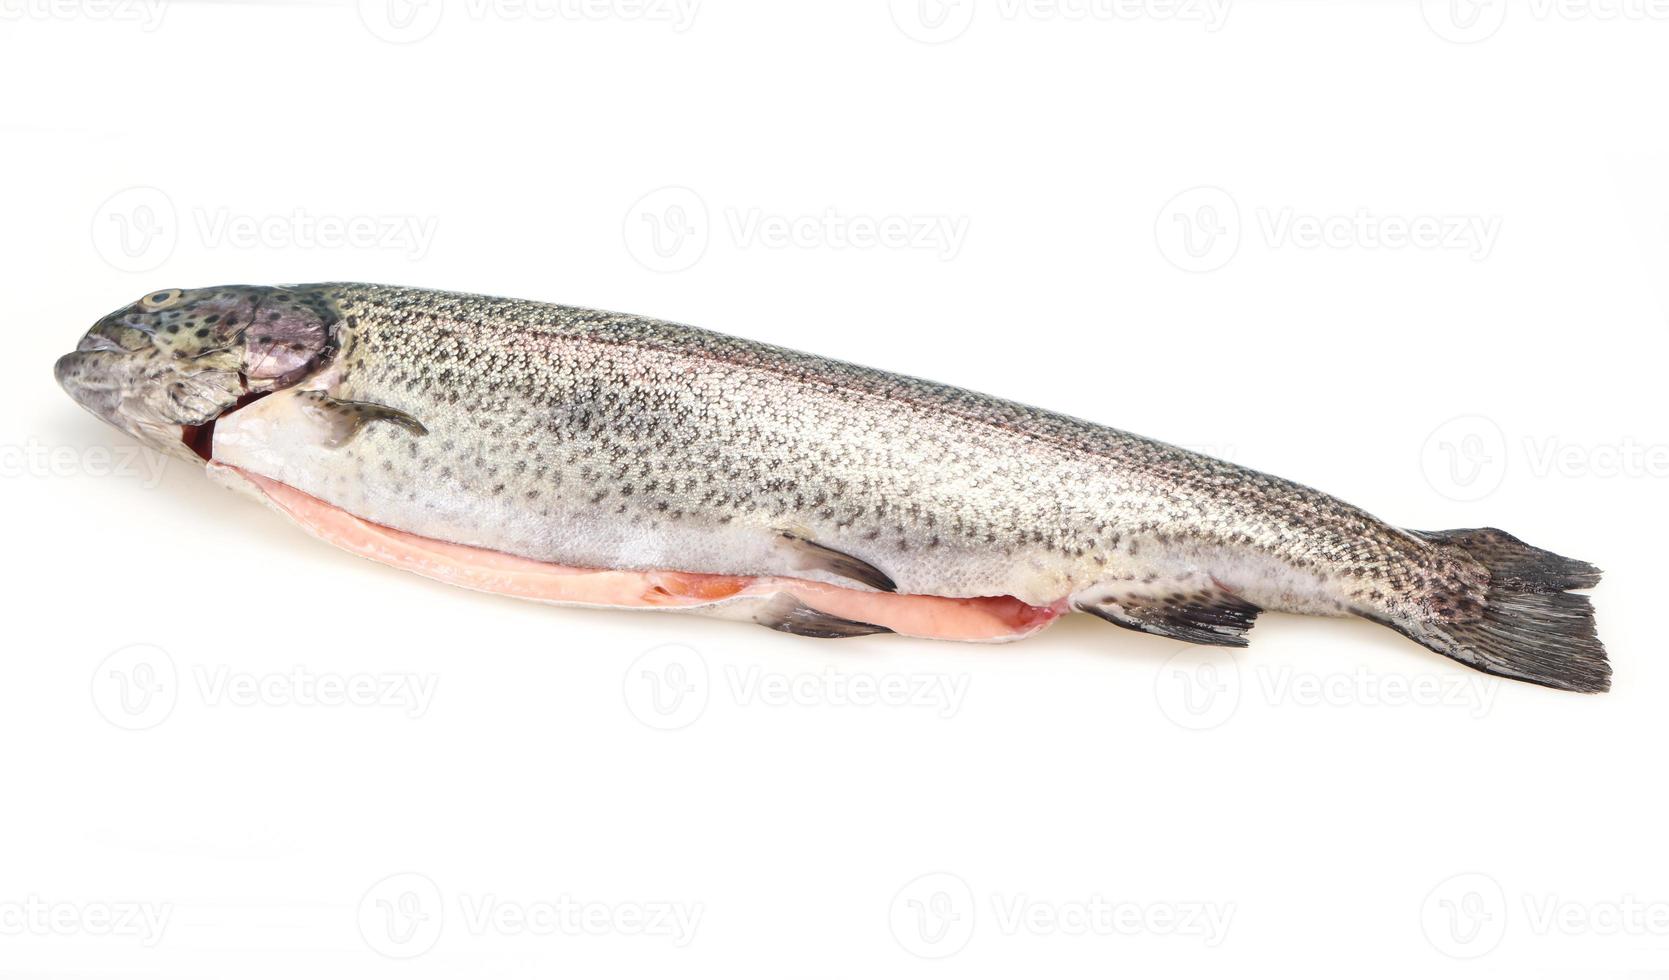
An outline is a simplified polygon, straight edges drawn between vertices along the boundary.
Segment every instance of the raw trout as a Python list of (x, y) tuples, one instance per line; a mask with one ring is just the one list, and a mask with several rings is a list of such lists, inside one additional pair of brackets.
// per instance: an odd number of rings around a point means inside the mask
[(164, 452), (202, 463), (214, 478), (253, 493), (324, 539), (367, 557), (471, 588), (560, 603), (700, 611), (804, 635), (833, 637), (885, 632), (983, 641), (1025, 636), (1074, 609), (1138, 631), (1195, 643), (1238, 647), (1262, 610), (1365, 617), (1478, 670), (1571, 691), (1605, 691), (1611, 673), (1587, 597), (1569, 592), (1597, 584), (1597, 568), (1532, 547), (1497, 529), (1405, 531), (1316, 490), (1138, 436), (992, 397), (640, 316), (408, 288), (346, 283), (161, 290), (103, 318), (55, 368), (62, 387), (94, 414)]

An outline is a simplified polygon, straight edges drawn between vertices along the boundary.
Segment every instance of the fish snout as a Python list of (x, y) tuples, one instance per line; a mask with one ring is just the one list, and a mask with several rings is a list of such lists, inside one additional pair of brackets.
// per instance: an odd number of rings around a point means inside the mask
[(132, 353), (84, 344), (98, 349), (78, 350), (64, 355), (55, 362), (54, 375), (59, 384), (79, 406), (103, 421), (164, 453), (180, 455), (183, 419), (174, 417), (190, 411), (217, 415), (219, 404), (211, 404), (216, 394), (206, 386), (181, 383), (192, 379), (154, 378), (145, 358)]
[(57, 359), (54, 366), (54, 377), (58, 384), (73, 396), (69, 381), (75, 374), (79, 351), (66, 354)]
[(79, 350), (64, 355), (55, 362), (54, 375), (59, 385), (78, 404), (96, 417), (120, 429), (138, 435), (120, 411), (123, 394), (122, 386), (117, 376), (100, 359), (115, 356), (108, 352)]
[(110, 372), (96, 360), (96, 355), (106, 352), (78, 350), (66, 354), (57, 359), (54, 366), (54, 376), (59, 385), (78, 402), (85, 404), (88, 396), (96, 392), (109, 390), (114, 380)]

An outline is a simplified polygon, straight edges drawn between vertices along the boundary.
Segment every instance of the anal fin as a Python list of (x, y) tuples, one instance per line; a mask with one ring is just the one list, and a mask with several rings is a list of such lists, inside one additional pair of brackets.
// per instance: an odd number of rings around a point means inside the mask
[(1197, 644), (1239, 647), (1247, 646), (1245, 635), (1262, 609), (1234, 595), (1205, 575), (1181, 580), (1146, 583), (1120, 583), (1089, 589), (1073, 599), (1074, 607), (1125, 628)]
[(779, 593), (764, 604), (753, 616), (754, 621), (775, 630), (797, 635), (822, 638), (840, 638), (893, 632), (889, 628), (842, 618), (825, 613), (808, 606), (790, 593)]

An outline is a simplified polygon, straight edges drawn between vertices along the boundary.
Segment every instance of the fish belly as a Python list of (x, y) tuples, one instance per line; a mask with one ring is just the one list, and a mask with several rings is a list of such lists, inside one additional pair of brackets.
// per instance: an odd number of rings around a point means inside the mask
[(1021, 638), (1042, 629), (1067, 610), (1065, 603), (1039, 608), (1007, 596), (958, 598), (865, 591), (801, 579), (772, 576), (731, 576), (664, 570), (646, 571), (571, 567), (426, 537), (370, 522), (288, 485), (218, 461), (208, 468), (217, 481), (254, 494), (321, 540), (362, 557), (446, 583), (490, 593), (565, 605), (683, 611), (734, 619), (750, 619), (785, 596), (827, 617), (917, 637), (971, 641), (1003, 641)]

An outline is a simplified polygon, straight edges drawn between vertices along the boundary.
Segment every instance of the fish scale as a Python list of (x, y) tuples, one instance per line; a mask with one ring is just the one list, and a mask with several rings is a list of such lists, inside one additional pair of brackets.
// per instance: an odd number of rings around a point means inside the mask
[[(1388, 527), (1373, 528), (1356, 509), (1283, 481), (1252, 479), (1251, 471), (1110, 429), (990, 397), (658, 321), (552, 305), (457, 297), (438, 303), (428, 291), (346, 286), (334, 295), (346, 321), (340, 397), (384, 402), (427, 420), (466, 414), (531, 419), (543, 427), (512, 429), (512, 440), (548, 439), (561, 450), (534, 458), (583, 488), (581, 513), (549, 499), (563, 480), (510, 479), (501, 493), (539, 492), (544, 501), (526, 508), (542, 518), (597, 517), (682, 537), (682, 531), (735, 533), (737, 523), (768, 533), (783, 521), (812, 530), (817, 539), (886, 569), (905, 591), (952, 595), (1012, 594), (1040, 604), (1089, 586), (1109, 572), (1126, 577), (1168, 574), (1177, 567), (1171, 540), (1255, 548), (1297, 563), (1375, 561), (1416, 571), (1425, 546)], [(452, 465), (462, 492), (494, 495), (506, 455), (491, 454), (492, 433), (461, 417), (455, 430), (473, 447), (449, 459), (418, 453), (421, 469)], [(531, 541), (473, 541), (578, 564), (619, 561), (576, 543), (547, 547)], [(725, 566), (722, 555), (705, 556), (698, 570), (730, 573), (782, 570)], [(381, 432), (363, 452), (397, 451), (397, 437)]]

